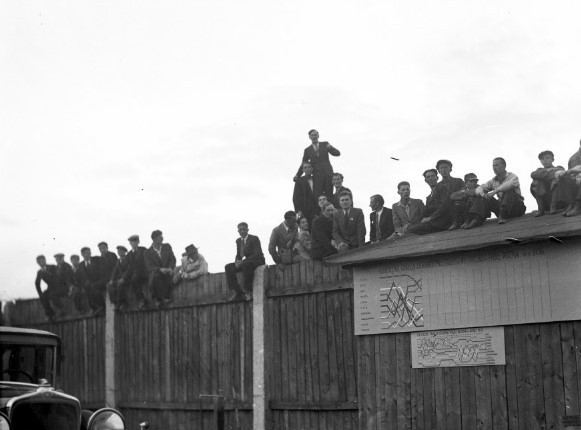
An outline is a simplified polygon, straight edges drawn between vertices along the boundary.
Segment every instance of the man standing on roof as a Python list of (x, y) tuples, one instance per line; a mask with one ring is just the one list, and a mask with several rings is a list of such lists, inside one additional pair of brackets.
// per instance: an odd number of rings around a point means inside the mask
[[(505, 224), (507, 219), (522, 216), (526, 210), (520, 188), (519, 178), (515, 174), (506, 171), (506, 162), (502, 157), (498, 157), (493, 160), (493, 169), (495, 176), (491, 179), (477, 188), (475, 192), (476, 196), (469, 212), (472, 220), (467, 227), (469, 229), (482, 225), (490, 211), (497, 215), (499, 224)], [(498, 199), (494, 197), (498, 195)]]
[(324, 194), (328, 196), (332, 195), (333, 184), (332, 184), (333, 168), (329, 160), (329, 154), (335, 156), (340, 156), (340, 151), (335, 148), (328, 142), (319, 142), (319, 135), (318, 131), (313, 129), (308, 132), (309, 137), (312, 143), (311, 145), (305, 148), (301, 164), (293, 180), (296, 182), (301, 176), (303, 172), (303, 162), (310, 162), (313, 168), (313, 175), (315, 183), (320, 184), (321, 189), (315, 190), (315, 195)]

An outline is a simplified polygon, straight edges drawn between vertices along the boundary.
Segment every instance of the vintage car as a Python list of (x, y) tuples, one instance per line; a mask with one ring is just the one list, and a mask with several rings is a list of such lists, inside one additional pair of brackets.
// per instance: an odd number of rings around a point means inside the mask
[(61, 340), (57, 335), (45, 331), (8, 327), (0, 327), (0, 353), (1, 363), (0, 390), (0, 430), (125, 430), (124, 418), (117, 410), (105, 408), (93, 412), (82, 410), (78, 399), (63, 392), (59, 387), (60, 366), (62, 357)]

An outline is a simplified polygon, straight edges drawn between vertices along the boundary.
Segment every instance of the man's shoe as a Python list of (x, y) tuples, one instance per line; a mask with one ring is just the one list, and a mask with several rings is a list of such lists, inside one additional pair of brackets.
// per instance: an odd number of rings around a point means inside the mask
[(537, 210), (534, 214), (533, 216), (536, 217), (540, 217), (546, 214), (545, 213), (545, 212), (541, 210)]
[(482, 226), (483, 222), (479, 219), (478, 218), (474, 218), (467, 226), (466, 229), (470, 229)]
[(452, 225), (448, 228), (448, 231), (453, 231), (459, 229), (460, 227), (459, 222), (458, 224), (455, 220)]
[(504, 224), (506, 223), (506, 219), (502, 218), (499, 218), (498, 220), (498, 224)]
[(581, 205), (580, 203), (576, 203), (573, 209), (567, 212), (566, 215), (567, 217), (571, 217), (576, 216), (581, 214)]

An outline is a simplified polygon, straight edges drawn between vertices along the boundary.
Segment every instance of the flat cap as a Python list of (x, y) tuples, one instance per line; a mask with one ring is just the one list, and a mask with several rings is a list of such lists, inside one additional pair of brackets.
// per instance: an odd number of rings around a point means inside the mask
[(54, 258), (64, 258), (65, 255), (62, 253), (56, 253), (55, 255), (54, 253)]
[(139, 235), (133, 234), (135, 235), (131, 235), (128, 239), (128, 241), (139, 241)]
[(127, 248), (125, 246), (121, 245), (120, 245), (115, 248), (119, 250), (121, 249), (127, 252)]
[(467, 181), (473, 179), (478, 179), (476, 174), (472, 173), (469, 173), (464, 176), (464, 180)]

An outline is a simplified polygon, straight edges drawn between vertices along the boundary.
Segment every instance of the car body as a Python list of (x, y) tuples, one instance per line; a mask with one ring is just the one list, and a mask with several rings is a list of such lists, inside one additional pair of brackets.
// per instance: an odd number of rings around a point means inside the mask
[(122, 415), (113, 409), (105, 408), (94, 412), (82, 410), (79, 400), (59, 389), (59, 383), (62, 348), (62, 340), (56, 335), (47, 331), (10, 327), (0, 327), (0, 363), (1, 367), (0, 384), (0, 430), (125, 430), (125, 424)]

